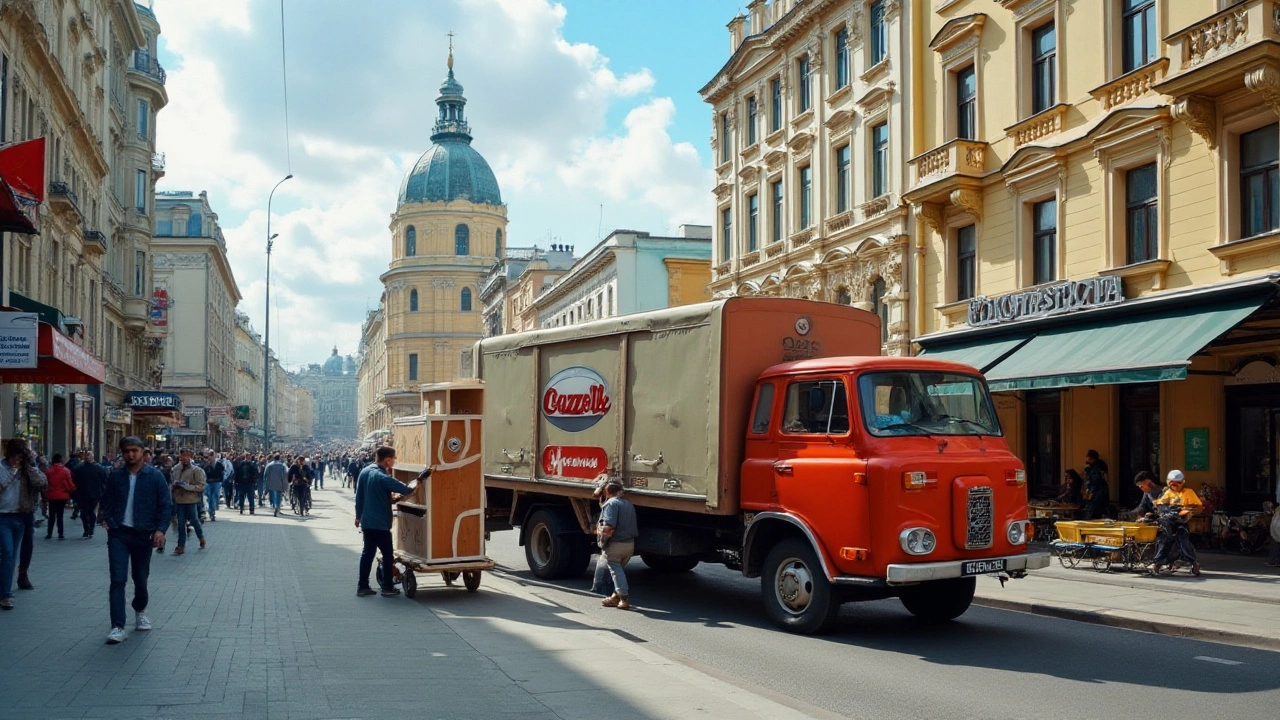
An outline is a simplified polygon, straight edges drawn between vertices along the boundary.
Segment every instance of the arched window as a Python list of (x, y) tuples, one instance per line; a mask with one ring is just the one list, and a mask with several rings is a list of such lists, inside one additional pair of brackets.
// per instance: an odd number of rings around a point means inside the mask
[(502, 247), (503, 233), (501, 229), (497, 229), (495, 233), (495, 255), (499, 258), (501, 258), (503, 253)]
[(416, 255), (416, 230), (414, 226), (410, 225), (406, 230), (405, 243), (405, 257), (411, 257)]
[(461, 297), (460, 308), (462, 312), (470, 312), (472, 309), (472, 293), (470, 288), (463, 288), (461, 292)]
[(413, 289), (410, 293), (409, 302), (409, 308), (411, 312), (416, 312), (419, 308), (419, 296), (417, 290)]
[(872, 285), (871, 301), (872, 305), (872, 311), (880, 317), (882, 327), (881, 329), (882, 343), (887, 342), (889, 335), (889, 318), (888, 307), (884, 300), (884, 296), (886, 292), (886, 284), (883, 278), (877, 278)]
[(458, 224), (455, 229), (455, 254), (461, 256), (465, 256), (470, 254), (469, 237), (469, 227), (464, 224)]
[(838, 304), (847, 306), (852, 304), (852, 297), (850, 291), (845, 287), (841, 287), (837, 289), (836, 298), (836, 303)]

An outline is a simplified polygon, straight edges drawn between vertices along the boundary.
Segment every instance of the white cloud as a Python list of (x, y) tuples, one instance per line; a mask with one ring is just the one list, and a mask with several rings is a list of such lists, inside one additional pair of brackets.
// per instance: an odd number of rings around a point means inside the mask
[[(167, 88), (171, 101), (158, 118), (159, 150), (167, 154), (167, 175), (160, 188), (208, 190), (228, 240), (229, 254), (244, 299), (240, 306), (262, 330), (267, 195), (290, 169), (295, 176), (275, 192), (270, 231), (279, 233), (272, 260), (273, 343), (287, 363), (321, 362), (335, 343), (342, 352), (355, 352), (366, 308), (377, 306), (390, 249), (388, 226), (402, 177), (429, 146), (438, 84), (445, 74), (446, 30), (456, 30), (455, 69), (466, 91), (475, 146), (495, 168), (511, 220), (509, 235), (512, 245), (545, 244), (548, 234), (585, 248), (595, 241), (603, 214), (605, 228), (625, 226), (662, 232), (681, 222), (710, 222), (710, 176), (692, 145), (673, 143), (668, 131), (677, 108), (670, 98), (652, 96), (656, 80), (648, 69), (619, 75), (589, 38), (563, 38), (564, 7), (542, 0), (387, 0), (373, 13), (366, 4), (332, 0), (286, 2), (291, 146), (286, 154), (280, 59), (280, 20), (277, 0), (221, 0), (217, 3), (157, 0), (155, 9), (170, 64)], [(610, 109), (630, 108), (621, 127), (608, 127)]]

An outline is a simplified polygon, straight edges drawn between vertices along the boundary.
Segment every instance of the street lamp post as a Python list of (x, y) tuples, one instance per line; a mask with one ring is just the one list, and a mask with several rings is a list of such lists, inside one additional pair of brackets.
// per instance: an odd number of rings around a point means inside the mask
[(270, 264), (273, 241), (279, 234), (271, 234), (271, 206), (274, 193), (282, 183), (294, 177), (291, 172), (275, 185), (269, 195), (267, 214), (266, 271), (266, 311), (264, 327), (264, 372), (263, 376), (264, 386), (263, 424), (264, 444), (267, 451), (271, 450), (272, 437), (269, 423), (270, 419), (269, 409), (270, 393)]

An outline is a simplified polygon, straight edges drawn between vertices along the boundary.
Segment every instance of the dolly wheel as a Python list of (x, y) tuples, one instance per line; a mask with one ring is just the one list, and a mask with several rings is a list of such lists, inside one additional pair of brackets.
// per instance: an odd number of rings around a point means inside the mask
[(416, 595), (417, 587), (416, 574), (412, 569), (404, 571), (402, 579), (402, 585), (403, 593), (406, 598), (412, 598)]
[(463, 582), (468, 592), (476, 592), (480, 586), (481, 580), (481, 571), (477, 570), (473, 570), (463, 572)]
[(444, 571), (442, 574), (443, 579), (447, 586), (453, 586), (460, 575), (460, 573), (456, 571)]

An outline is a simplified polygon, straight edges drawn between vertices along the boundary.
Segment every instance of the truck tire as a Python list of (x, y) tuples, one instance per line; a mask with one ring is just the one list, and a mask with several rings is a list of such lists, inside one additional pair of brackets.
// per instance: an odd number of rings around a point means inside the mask
[(677, 556), (642, 554), (641, 558), (647, 567), (657, 572), (673, 574), (690, 571), (700, 563), (696, 556)]
[(546, 509), (539, 509), (531, 514), (527, 522), (527, 531), (525, 545), (526, 561), (532, 573), (537, 577), (543, 579), (558, 579), (566, 577), (574, 570), (580, 553), (570, 533), (572, 529), (564, 519), (554, 511)]
[(976, 588), (976, 578), (970, 577), (927, 582), (904, 589), (899, 597), (905, 608), (922, 621), (933, 623), (950, 621), (962, 615), (970, 607)]
[(794, 538), (785, 538), (771, 549), (764, 560), (761, 576), (761, 589), (765, 605), (773, 621), (788, 631), (804, 634), (813, 634), (822, 632), (831, 626), (838, 615), (840, 603), (833, 588), (826, 578), (818, 557), (807, 542)]

